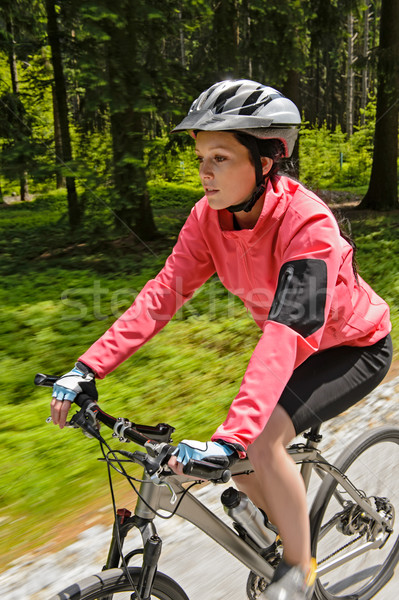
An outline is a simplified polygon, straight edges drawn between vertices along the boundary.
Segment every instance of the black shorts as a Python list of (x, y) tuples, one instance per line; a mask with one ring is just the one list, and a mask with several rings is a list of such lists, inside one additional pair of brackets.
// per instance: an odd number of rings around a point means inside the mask
[(389, 335), (371, 346), (363, 347), (342, 346), (329, 349), (315, 354), (310, 357), (295, 370), (280, 398), (279, 403), (291, 417), (297, 434), (328, 420), (338, 415), (362, 399), (378, 385), (388, 372), (392, 359), (392, 342)]

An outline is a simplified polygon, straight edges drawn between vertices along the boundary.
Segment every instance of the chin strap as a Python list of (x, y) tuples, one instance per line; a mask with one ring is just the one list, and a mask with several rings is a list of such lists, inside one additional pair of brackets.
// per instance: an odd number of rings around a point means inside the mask
[(266, 188), (266, 184), (267, 178), (265, 176), (262, 182), (255, 190), (251, 197), (247, 200), (242, 203), (234, 205), (227, 207), (227, 210), (232, 213), (241, 211), (250, 212), (258, 200), (264, 193)]

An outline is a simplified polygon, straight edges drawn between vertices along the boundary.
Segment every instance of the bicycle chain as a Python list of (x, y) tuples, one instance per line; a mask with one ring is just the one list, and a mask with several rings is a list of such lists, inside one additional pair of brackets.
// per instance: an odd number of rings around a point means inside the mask
[(361, 534), (356, 538), (352, 540), (346, 544), (323, 559), (317, 562), (319, 563), (316, 564), (320, 565), (322, 564), (343, 550), (356, 542), (364, 536)]

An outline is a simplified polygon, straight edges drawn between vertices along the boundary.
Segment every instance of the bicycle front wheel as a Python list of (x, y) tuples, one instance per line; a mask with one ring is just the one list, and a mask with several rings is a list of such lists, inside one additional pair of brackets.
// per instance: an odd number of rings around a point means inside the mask
[(383, 587), (392, 576), (394, 568), (399, 559), (399, 518), (395, 519), (395, 511), (399, 513), (399, 428), (391, 427), (383, 427), (360, 437), (343, 452), (337, 461), (333, 463), (365, 497), (368, 504), (384, 518), (385, 525), (381, 525), (359, 506), (337, 481), (330, 475), (325, 477), (311, 510), (312, 553), (316, 558), (318, 565), (318, 578), (316, 583), (315, 593), (318, 600), (342, 600), (346, 599), (369, 600)]
[[(97, 574), (69, 586), (49, 600), (131, 600), (134, 589), (129, 578), (121, 569), (110, 569)], [(159, 572), (155, 575), (151, 598), (154, 600), (189, 600), (183, 589), (173, 580), (164, 574)], [(134, 567), (130, 567), (129, 574), (131, 579), (136, 586), (138, 584), (140, 573), (140, 568)]]

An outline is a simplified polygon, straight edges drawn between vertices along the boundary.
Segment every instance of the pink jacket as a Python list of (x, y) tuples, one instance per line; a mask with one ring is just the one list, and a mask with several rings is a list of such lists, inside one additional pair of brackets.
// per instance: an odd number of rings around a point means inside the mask
[(238, 393), (231, 405), (226, 420), (215, 432), (213, 439), (223, 439), (246, 448), (262, 431), (294, 370), (313, 353), (338, 345), (368, 346), (390, 333), (389, 307), (360, 277), (357, 283), (352, 270), (352, 248), (340, 235), (336, 221), (328, 208), (317, 196), (289, 178), (279, 177), (268, 184), (263, 210), (253, 230), (234, 230), (232, 216), (227, 210), (216, 211), (210, 208), (205, 196), (194, 206), (164, 267), (157, 276), (146, 284), (132, 305), (88, 351), (79, 358), (102, 378), (135, 352), (167, 323), (175, 313), (215, 271), (224, 286), (242, 300), (263, 332), (250, 360)]

